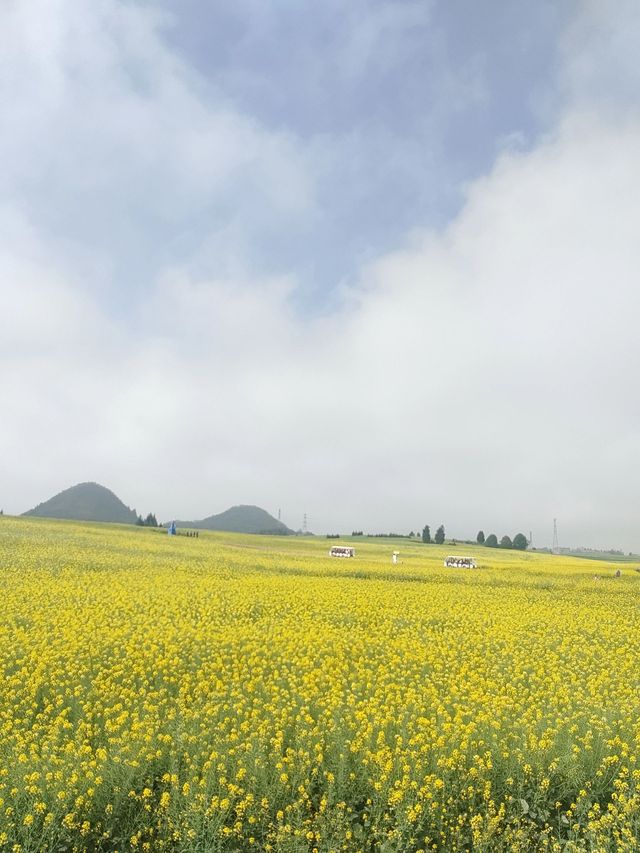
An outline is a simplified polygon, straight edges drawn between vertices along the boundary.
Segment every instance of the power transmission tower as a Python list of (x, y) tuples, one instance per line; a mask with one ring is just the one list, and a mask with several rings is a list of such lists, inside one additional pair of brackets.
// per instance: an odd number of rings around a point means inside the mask
[(304, 513), (303, 522), (303, 533), (307, 535), (308, 530), (307, 519), (307, 515), (308, 514)]
[(558, 530), (557, 532), (557, 519), (554, 518), (553, 541), (552, 551), (555, 554), (559, 553)]

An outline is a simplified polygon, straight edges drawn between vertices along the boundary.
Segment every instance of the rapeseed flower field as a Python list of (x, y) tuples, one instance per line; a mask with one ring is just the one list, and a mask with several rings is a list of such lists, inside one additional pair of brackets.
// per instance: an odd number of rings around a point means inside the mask
[[(282, 853), (344, 851), (636, 851), (640, 844), (640, 610), (640, 575), (626, 565), (615, 579), (615, 566), (546, 555), (464, 548), (455, 551), (479, 556), (477, 571), (443, 568), (444, 547), (359, 541), (356, 560), (331, 560), (326, 540), (201, 533), (199, 538), (169, 537), (150, 529), (2, 517), (0, 529), (0, 849), (11, 851), (276, 851)], [(392, 546), (401, 549), (401, 564), (391, 566)]]

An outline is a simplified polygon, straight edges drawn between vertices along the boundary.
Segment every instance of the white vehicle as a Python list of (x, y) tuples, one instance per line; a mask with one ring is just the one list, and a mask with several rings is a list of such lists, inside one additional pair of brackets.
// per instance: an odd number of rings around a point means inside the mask
[(444, 567), (469, 568), (476, 568), (477, 564), (475, 558), (450, 555), (444, 561)]
[(335, 557), (355, 557), (355, 548), (348, 546), (332, 546), (329, 552), (330, 556)]

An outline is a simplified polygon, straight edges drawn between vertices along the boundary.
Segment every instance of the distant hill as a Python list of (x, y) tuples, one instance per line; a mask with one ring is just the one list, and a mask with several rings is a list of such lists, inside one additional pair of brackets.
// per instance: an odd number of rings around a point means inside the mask
[(61, 492), (45, 502), (26, 512), (22, 515), (62, 519), (126, 523), (135, 524), (137, 520), (136, 513), (130, 509), (110, 490), (96, 483), (89, 482), (78, 484)]
[(264, 510), (256, 506), (246, 505), (240, 505), (231, 508), (219, 514), (208, 517), (199, 521), (176, 521), (177, 527), (259, 534), (273, 534), (284, 535), (293, 534), (292, 530), (287, 527)]

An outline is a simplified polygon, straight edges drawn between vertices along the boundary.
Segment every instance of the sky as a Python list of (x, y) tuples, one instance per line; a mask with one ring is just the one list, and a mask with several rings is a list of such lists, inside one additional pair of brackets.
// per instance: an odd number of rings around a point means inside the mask
[(640, 267), (640, 7), (633, 0), (548, 2), (433, 0), (327, 0), (323, 4), (275, 0), (185, 0), (180, 4), (142, 0), (6, 0), (0, 7), (0, 507), (16, 515), (79, 481), (99, 481), (142, 513), (163, 518), (202, 518), (238, 503), (257, 504), (299, 529), (305, 515), (313, 532), (406, 531), (444, 524), (449, 535), (532, 533), (534, 546), (550, 546), (556, 517), (561, 545), (640, 549), (640, 399), (637, 392), (640, 358), (638, 271)]

